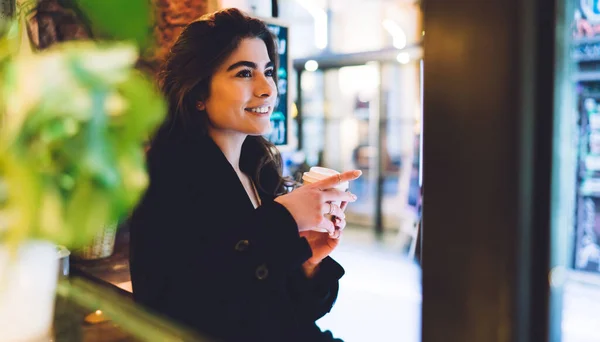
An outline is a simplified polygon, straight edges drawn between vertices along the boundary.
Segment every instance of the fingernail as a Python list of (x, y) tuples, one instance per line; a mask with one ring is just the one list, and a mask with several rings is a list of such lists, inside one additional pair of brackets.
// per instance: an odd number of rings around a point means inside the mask
[(357, 170), (355, 171), (354, 172), (354, 176), (358, 177), (362, 175), (362, 171), (358, 170)]
[(351, 196), (355, 201), (357, 198), (358, 197), (354, 194), (351, 194)]

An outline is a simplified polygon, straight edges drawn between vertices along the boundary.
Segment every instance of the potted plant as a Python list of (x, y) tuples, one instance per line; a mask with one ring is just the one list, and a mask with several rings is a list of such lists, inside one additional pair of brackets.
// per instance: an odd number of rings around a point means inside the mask
[[(39, 53), (32, 53), (24, 28), (24, 13), (31, 0), (19, 4), (18, 20), (0, 23), (0, 341), (19, 341), (37, 338), (47, 333), (51, 326), (57, 273), (56, 244), (76, 248), (86, 244), (105, 225), (114, 222), (135, 204), (147, 185), (144, 163), (143, 143), (163, 118), (166, 107), (151, 82), (134, 69), (139, 49), (135, 39), (106, 42), (81, 41), (61, 43)], [(112, 21), (118, 18), (119, 7), (134, 5), (149, 11), (148, 0), (129, 0), (125, 3), (113, 1), (72, 0), (79, 3), (81, 11), (92, 8), (97, 14), (103, 5), (113, 6)], [(126, 29), (123, 38), (133, 38), (130, 33)], [(91, 16), (98, 24), (103, 22), (96, 17)]]

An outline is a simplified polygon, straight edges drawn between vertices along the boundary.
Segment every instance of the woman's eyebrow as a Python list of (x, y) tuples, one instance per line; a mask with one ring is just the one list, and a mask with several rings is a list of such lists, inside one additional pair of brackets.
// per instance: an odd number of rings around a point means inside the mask
[(239, 61), (235, 63), (234, 63), (227, 68), (227, 71), (230, 71), (243, 66), (255, 69), (257, 68), (257, 66), (254, 62), (246, 61)]
[[(234, 63), (227, 68), (227, 71), (230, 71), (236, 69), (240, 67), (248, 67), (252, 69), (257, 69), (257, 67), (256, 63), (249, 61), (239, 61), (235, 63)], [(265, 68), (274, 67), (274, 65), (273, 61), (270, 61), (266, 63)]]

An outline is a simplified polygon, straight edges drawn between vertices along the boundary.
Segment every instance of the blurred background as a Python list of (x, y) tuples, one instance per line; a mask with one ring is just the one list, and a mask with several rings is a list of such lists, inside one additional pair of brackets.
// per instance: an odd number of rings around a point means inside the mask
[[(265, 20), (277, 39), (280, 57), (279, 102), (272, 118), (273, 131), (267, 137), (277, 145), (283, 156), (285, 175), (297, 180), (314, 165), (340, 170), (361, 169), (364, 175), (350, 186), (359, 199), (347, 208), (348, 224), (341, 243), (332, 256), (346, 268), (336, 306), (318, 324), (346, 342), (375, 341), (548, 341), (585, 342), (600, 341), (600, 158), (600, 63), (600, 0), (508, 0), (501, 2), (437, 0), (145, 0), (150, 17), (147, 29), (156, 45), (141, 49), (135, 67), (153, 79), (165, 54), (185, 25), (203, 14), (232, 6)], [(54, 331), (79, 331), (71, 340), (99, 341), (154, 340), (149, 333), (167, 332), (162, 340), (178, 340), (182, 330), (157, 320), (122, 298), (129, 298), (131, 290), (128, 261), (128, 227), (124, 219), (104, 227), (88, 243), (71, 249), (69, 283), (59, 283), (56, 321), (71, 322), (71, 326), (55, 325)], [(108, 27), (119, 26), (108, 20), (103, 29), (93, 29), (98, 18), (111, 16), (77, 0), (21, 1), (21, 8), (32, 7), (25, 20), (33, 51), (41, 51), (65, 41), (118, 37)], [(5, 17), (16, 16), (15, 1), (0, 1), (0, 8)], [(133, 18), (142, 11), (134, 9), (123, 18)]]

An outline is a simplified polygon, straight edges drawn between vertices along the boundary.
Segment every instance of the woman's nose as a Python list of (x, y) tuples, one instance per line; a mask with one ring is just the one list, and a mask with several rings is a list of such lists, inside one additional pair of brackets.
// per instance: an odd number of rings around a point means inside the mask
[(275, 85), (272, 78), (266, 77), (267, 76), (262, 76), (261, 78), (260, 76), (255, 89), (255, 95), (258, 97), (267, 98), (272, 96), (276, 91)]

